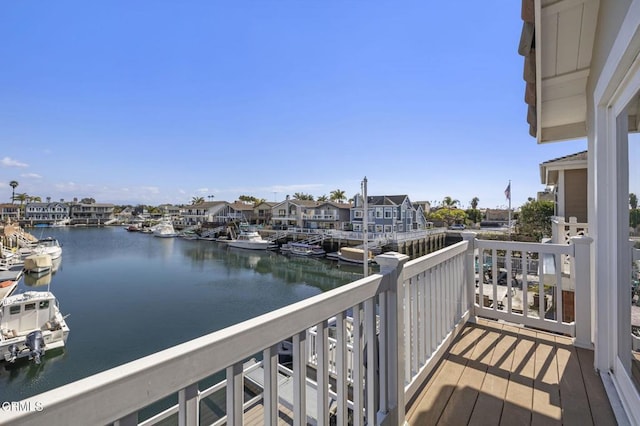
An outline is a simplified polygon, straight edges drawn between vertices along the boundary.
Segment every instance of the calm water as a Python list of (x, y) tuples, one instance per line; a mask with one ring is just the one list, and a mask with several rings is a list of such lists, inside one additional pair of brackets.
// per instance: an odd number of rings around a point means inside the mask
[[(31, 232), (38, 238), (56, 236), (63, 246), (62, 263), (50, 280), (50, 287), (58, 299), (71, 330), (65, 351), (47, 352), (41, 365), (24, 362), (0, 365), (0, 401), (11, 401), (25, 398), (217, 330), (355, 280), (361, 277), (361, 267), (345, 265), (322, 259), (290, 258), (274, 252), (258, 252), (229, 248), (214, 242), (156, 238), (150, 235), (127, 232), (121, 227), (102, 228), (61, 228), (35, 229)], [(25, 277), (18, 290), (46, 290), (47, 286)]]

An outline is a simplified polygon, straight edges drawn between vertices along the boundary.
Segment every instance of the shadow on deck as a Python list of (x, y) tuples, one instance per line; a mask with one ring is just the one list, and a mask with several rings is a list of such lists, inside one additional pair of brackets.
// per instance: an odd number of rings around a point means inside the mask
[(480, 319), (477, 324), (469, 323), (458, 337), (415, 399), (409, 403), (406, 417), (409, 425), (545, 425), (578, 424), (582, 426), (591, 425), (615, 425), (616, 421), (600, 377), (594, 370), (593, 351), (574, 347), (570, 338), (548, 333)]

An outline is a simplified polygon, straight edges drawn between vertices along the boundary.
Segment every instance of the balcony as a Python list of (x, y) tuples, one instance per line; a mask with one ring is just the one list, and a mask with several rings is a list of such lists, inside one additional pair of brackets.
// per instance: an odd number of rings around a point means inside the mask
[(352, 424), (425, 424), (437, 422), (456, 424), (462, 419), (496, 424), (522, 418), (525, 424), (550, 421), (574, 423), (587, 411), (592, 419), (614, 420), (600, 380), (593, 367), (589, 274), (590, 237), (574, 237), (569, 244), (542, 244), (477, 240), (472, 233), (465, 233), (462, 242), (414, 260), (394, 252), (376, 256), (381, 272), (294, 304), (31, 398), (30, 402), (47, 408), (42, 411), (1, 413), (0, 422), (49, 425), (53, 419), (60, 424), (158, 424), (167, 422), (190, 425), (205, 424)]

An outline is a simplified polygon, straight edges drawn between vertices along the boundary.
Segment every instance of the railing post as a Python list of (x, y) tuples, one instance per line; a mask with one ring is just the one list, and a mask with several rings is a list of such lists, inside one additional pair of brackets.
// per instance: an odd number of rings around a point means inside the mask
[[(466, 257), (465, 278), (467, 294), (467, 308), (469, 312), (469, 322), (476, 323), (476, 318), (475, 301), (476, 291), (475, 268), (476, 268), (475, 249), (475, 241), (477, 233), (468, 231), (463, 231), (461, 234), (463, 240), (468, 242)], [(483, 272), (481, 268), (483, 268), (483, 264), (481, 259), (478, 259), (478, 271), (481, 281)]]
[(394, 252), (391, 252), (376, 256), (375, 260), (380, 266), (380, 273), (388, 277), (389, 287), (387, 294), (388, 319), (387, 324), (388, 348), (380, 349), (386, 351), (387, 366), (386, 370), (388, 375), (386, 394), (392, 424), (401, 425), (405, 424), (405, 348), (406, 344), (405, 339), (409, 337), (404, 335), (404, 280), (403, 267), (410, 257)]
[(199, 412), (198, 389), (197, 383), (189, 386), (179, 391), (179, 403), (178, 422), (179, 426), (195, 426), (199, 424)]
[(590, 272), (591, 268), (590, 263), (590, 248), (593, 241), (591, 237), (584, 236), (576, 237), (571, 237), (571, 241), (574, 245), (574, 260), (571, 275), (575, 284), (575, 334), (574, 345), (578, 347), (589, 348), (593, 348), (592, 337), (591, 333), (592, 327), (592, 308), (591, 285)]

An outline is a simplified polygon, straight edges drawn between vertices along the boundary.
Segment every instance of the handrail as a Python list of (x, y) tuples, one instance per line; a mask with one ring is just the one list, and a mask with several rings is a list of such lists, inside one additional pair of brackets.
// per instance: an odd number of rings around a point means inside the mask
[(10, 423), (19, 421), (28, 424), (46, 424), (51, 417), (61, 424), (77, 424), (78, 418), (87, 424), (106, 424), (117, 420), (127, 413), (134, 413), (176, 391), (190, 386), (207, 377), (280, 342), (349, 309), (365, 300), (375, 297), (383, 287), (384, 275), (375, 274), (327, 292), (179, 345), (27, 399), (46, 408), (43, 412), (5, 412), (0, 420)]
[[(381, 272), (285, 307), (28, 399), (24, 406), (44, 407), (43, 411), (21, 412), (0, 412), (0, 422), (42, 426), (52, 419), (61, 424), (104, 424), (116, 422), (136, 425), (138, 411), (168, 396), (178, 394), (179, 404), (145, 421), (147, 426), (176, 413), (181, 423), (192, 424), (198, 419), (200, 403), (213, 389), (226, 391), (226, 423), (241, 424), (245, 403), (243, 399), (244, 360), (259, 355), (264, 373), (264, 388), (260, 398), (264, 406), (264, 424), (276, 423), (278, 416), (278, 345), (285, 340), (291, 341), (293, 360), (291, 380), (294, 423), (307, 422), (307, 362), (311, 357), (317, 374), (314, 389), (317, 407), (329, 407), (329, 400), (335, 401), (338, 424), (345, 423), (351, 415), (361, 424), (403, 424), (405, 402), (414, 397), (467, 321), (479, 316), (505, 320), (575, 336), (575, 346), (589, 346), (591, 342), (589, 272), (589, 237), (574, 237), (569, 245), (476, 240), (473, 232), (462, 232), (462, 242), (411, 261), (405, 255), (386, 253), (376, 257)], [(565, 256), (572, 264), (570, 280), (575, 283), (575, 319), (564, 319), (563, 292), (556, 291), (554, 302), (558, 307), (553, 318), (546, 318), (544, 308), (529, 309), (527, 291), (523, 293), (523, 313), (516, 312), (513, 294), (505, 298), (506, 306), (497, 306), (498, 288), (516, 289), (517, 283), (498, 284), (499, 252), (509, 278), (518, 261), (526, 272), (520, 279), (529, 291), (528, 261), (536, 257), (539, 276), (552, 275), (558, 289), (564, 289), (565, 275), (557, 265)], [(225, 382), (201, 391), (197, 388), (200, 380), (226, 370)], [(484, 267), (475, 262), (490, 254), (492, 277), (485, 285)], [(315, 415), (318, 424), (328, 424), (329, 411), (320, 409)], [(328, 324), (335, 316), (335, 338), (328, 338)], [(552, 258), (556, 263), (553, 273), (545, 263)], [(537, 285), (538, 296), (545, 297), (544, 285)], [(484, 303), (484, 294), (493, 298), (491, 306)], [(334, 383), (329, 391), (330, 372)]]

